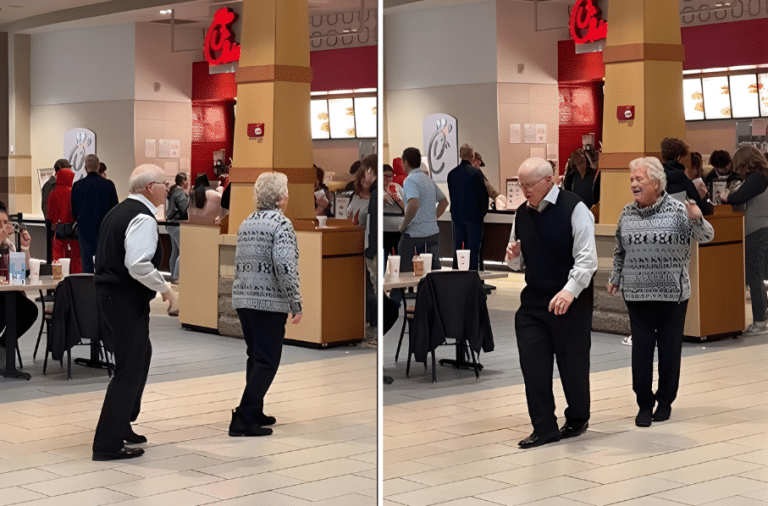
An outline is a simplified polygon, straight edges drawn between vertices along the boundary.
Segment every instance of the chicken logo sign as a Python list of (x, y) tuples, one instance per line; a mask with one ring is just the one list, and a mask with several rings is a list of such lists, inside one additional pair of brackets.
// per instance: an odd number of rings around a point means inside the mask
[(572, 9), (569, 24), (569, 28), (572, 39), (578, 44), (594, 42), (607, 37), (607, 24), (602, 18), (602, 12), (597, 4), (597, 0), (577, 0)]
[(215, 12), (213, 20), (206, 35), (204, 47), (204, 56), (206, 60), (211, 66), (234, 62), (240, 60), (241, 45), (234, 41), (234, 33), (232, 30), (232, 25), (238, 18), (238, 14), (229, 8), (220, 8)]

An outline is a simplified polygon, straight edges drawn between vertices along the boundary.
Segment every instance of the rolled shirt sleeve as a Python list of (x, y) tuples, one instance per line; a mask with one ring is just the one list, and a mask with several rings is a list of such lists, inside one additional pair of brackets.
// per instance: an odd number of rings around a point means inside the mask
[(132, 277), (150, 289), (160, 293), (164, 293), (170, 288), (159, 271), (151, 262), (157, 250), (159, 237), (157, 223), (153, 217), (146, 214), (139, 214), (130, 222), (126, 232), (124, 243), (126, 253), (124, 264)]
[(596, 249), (594, 229), (594, 216), (584, 203), (580, 202), (575, 208), (571, 216), (571, 220), (573, 235), (573, 245), (572, 252), (575, 264), (569, 273), (568, 280), (564, 288), (576, 297), (591, 283), (592, 277), (596, 271), (598, 263)]

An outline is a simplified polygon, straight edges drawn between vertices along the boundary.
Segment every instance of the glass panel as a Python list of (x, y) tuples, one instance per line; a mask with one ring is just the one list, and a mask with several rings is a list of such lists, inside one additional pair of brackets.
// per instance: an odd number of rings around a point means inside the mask
[(352, 97), (343, 99), (335, 99), (329, 100), (329, 110), (331, 133), (331, 138), (337, 139), (340, 138), (352, 138), (356, 137), (355, 126), (355, 115), (353, 101)]
[(704, 107), (706, 119), (727, 119), (731, 118), (730, 92), (727, 75), (718, 77), (703, 78)]
[(693, 79), (683, 79), (684, 104), (685, 118), (686, 121), (695, 120), (704, 120), (704, 111), (702, 89), (701, 79), (697, 78)]
[(755, 117), (759, 116), (758, 88), (756, 75), (752, 74), (740, 75), (730, 76), (730, 87), (733, 118)]
[(311, 100), (311, 133), (312, 139), (330, 139), (330, 131), (328, 109), (328, 101), (324, 99), (319, 99), (315, 100)]
[(356, 125), (357, 138), (375, 138), (377, 135), (377, 97), (364, 97), (362, 98), (354, 98), (355, 115)]

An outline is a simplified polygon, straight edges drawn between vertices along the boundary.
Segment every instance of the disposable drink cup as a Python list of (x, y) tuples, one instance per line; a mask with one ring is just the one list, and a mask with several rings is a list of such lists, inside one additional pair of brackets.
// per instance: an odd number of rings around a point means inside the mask
[(399, 280), (400, 264), (400, 255), (390, 255), (388, 258), (388, 262), (387, 271), (389, 275), (391, 281), (395, 281)]
[(40, 268), (41, 260), (37, 259), (30, 259), (29, 262), (30, 278), (30, 282), (38, 282), (39, 280)]
[(70, 267), (71, 259), (67, 258), (62, 258), (58, 261), (60, 261), (62, 270), (62, 276), (65, 277), (70, 275)]
[(52, 264), (52, 271), (53, 279), (59, 280), (62, 279), (63, 275), (62, 270), (62, 265), (59, 263), (56, 263)]
[(433, 254), (427, 253), (422, 253), (421, 252), (420, 257), (423, 261), (423, 265), (424, 271), (425, 274), (430, 273), (432, 269)]
[(470, 256), (470, 250), (465, 249), (456, 250), (457, 255), (458, 267), (459, 270), (469, 270)]
[(321, 227), (326, 227), (327, 223), (327, 216), (317, 216), (318, 223), (318, 227), (323, 228)]
[(424, 270), (425, 264), (424, 260), (420, 258), (418, 259), (414, 258), (412, 264), (413, 262), (413, 269), (414, 275), (418, 277), (423, 276), (425, 271)]

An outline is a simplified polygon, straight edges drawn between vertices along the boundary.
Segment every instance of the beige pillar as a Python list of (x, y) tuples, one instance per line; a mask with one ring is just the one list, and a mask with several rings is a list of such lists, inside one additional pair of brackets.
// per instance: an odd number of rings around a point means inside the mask
[[(632, 200), (629, 184), (629, 161), (644, 156), (660, 157), (660, 142), (665, 137), (686, 138), (686, 132), (683, 108), (682, 65), (684, 58), (679, 19), (679, 4), (677, 0), (637, 0), (630, 2), (615, 2), (611, 4), (608, 35), (603, 56), (605, 67), (605, 82), (603, 132), (603, 153), (600, 160), (601, 184), (600, 224), (615, 224), (624, 206)], [(617, 106), (635, 105), (635, 119), (630, 121), (617, 119)]]
[[(260, 173), (270, 171), (284, 172), (288, 177), (290, 199), (286, 215), (293, 220), (314, 218), (313, 188), (315, 177), (312, 162), (312, 145), (309, 119), (310, 113), (310, 87), (312, 72), (309, 62), (308, 7), (307, 0), (244, 0), (243, 5), (243, 25), (241, 41), (241, 57), (236, 75), (237, 88), (237, 111), (234, 136), (233, 165), (230, 175), (232, 186), (229, 233), (236, 233), (240, 224), (253, 210), (253, 184)], [(247, 133), (247, 123), (264, 123), (265, 132), (262, 141), (250, 139)]]

